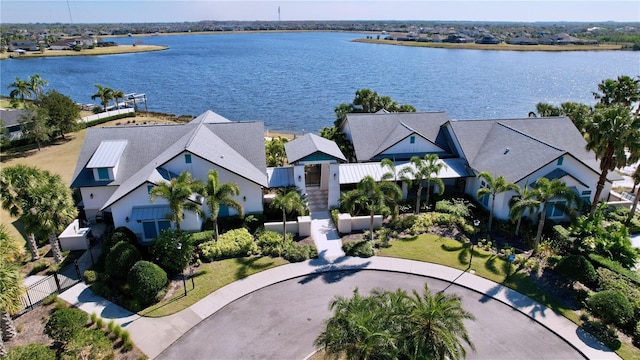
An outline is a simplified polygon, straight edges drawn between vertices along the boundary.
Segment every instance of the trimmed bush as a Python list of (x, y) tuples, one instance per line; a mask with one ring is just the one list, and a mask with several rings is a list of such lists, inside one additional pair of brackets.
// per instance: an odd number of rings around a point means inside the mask
[(346, 255), (348, 256), (361, 257), (365, 258), (370, 257), (374, 255), (374, 251), (373, 242), (366, 240), (355, 242), (348, 242), (343, 245), (343, 249)]
[(200, 245), (200, 244), (205, 242), (214, 240), (214, 231), (212, 230), (206, 230), (208, 231), (204, 231), (196, 233), (191, 234), (191, 242), (196, 246)]
[(105, 272), (114, 278), (121, 279), (127, 279), (127, 274), (134, 264), (141, 259), (141, 255), (135, 246), (127, 242), (121, 241), (114, 245), (105, 260)]
[(556, 268), (558, 272), (573, 282), (578, 281), (586, 285), (593, 285), (597, 280), (597, 274), (592, 264), (582, 255), (570, 255), (561, 259)]
[(198, 247), (206, 261), (211, 261), (220, 259), (247, 256), (259, 253), (258, 245), (254, 241), (253, 236), (249, 233), (247, 229), (242, 228), (229, 231), (219, 236), (219, 240), (217, 242), (211, 241), (200, 244)]
[(72, 339), (76, 334), (83, 330), (87, 323), (89, 318), (88, 314), (81, 310), (74, 308), (66, 308), (54, 312), (46, 323), (44, 331), (46, 335), (59, 342), (65, 343)]
[(631, 304), (624, 295), (617, 291), (613, 290), (604, 290), (593, 295), (587, 300), (587, 304), (592, 312), (606, 323), (612, 323), (620, 325), (623, 325), (634, 317), (633, 308)]
[(301, 262), (307, 260), (309, 256), (309, 250), (307, 247), (310, 245), (298, 246), (293, 245), (293, 246), (287, 248), (282, 256), (288, 261), (293, 262)]
[(56, 360), (56, 351), (43, 344), (39, 343), (29, 344), (29, 345), (14, 347), (9, 350), (6, 356), (1, 358), (4, 360), (31, 360), (35, 359), (40, 360)]
[(121, 226), (114, 229), (113, 234), (122, 234), (126, 236), (129, 242), (133, 244), (137, 244), (137, 237), (133, 231), (126, 227), (122, 226)]
[(261, 251), (263, 255), (267, 256), (278, 257), (283, 256), (287, 249), (295, 246), (291, 234), (287, 234), (286, 239), (284, 241), (282, 235), (274, 231), (265, 230), (258, 235), (258, 240), (257, 244)]
[(104, 238), (102, 244), (102, 252), (106, 257), (110, 252), (111, 250), (117, 243), (122, 242), (127, 242), (128, 244), (129, 240), (125, 233), (119, 232), (115, 232), (110, 235)]
[(83, 277), (86, 284), (90, 284), (94, 283), (97, 280), (98, 276), (96, 271), (87, 269), (89, 270), (87, 270), (84, 271)]
[[(187, 233), (183, 231), (169, 229), (162, 232), (159, 237), (154, 240), (151, 246), (151, 252), (156, 258), (155, 263), (165, 270), (168, 274), (173, 275), (181, 273), (191, 260), (193, 255), (194, 247), (192, 243), (191, 236)], [(177, 248), (180, 243), (180, 249)]]
[(168, 281), (166, 272), (156, 264), (146, 261), (137, 261), (131, 269), (128, 275), (128, 283), (131, 289), (133, 295), (141, 304), (146, 305), (156, 302), (158, 293), (167, 285)]
[(114, 357), (113, 344), (104, 333), (103, 331), (95, 329), (91, 330), (85, 328), (84, 330), (75, 335), (66, 345), (60, 359), (63, 360), (89, 359), (102, 360), (111, 359)]

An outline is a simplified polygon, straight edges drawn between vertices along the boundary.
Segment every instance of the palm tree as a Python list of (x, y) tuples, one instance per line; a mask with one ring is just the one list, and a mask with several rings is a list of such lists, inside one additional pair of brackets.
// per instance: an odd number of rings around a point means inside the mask
[(232, 196), (238, 196), (240, 192), (239, 186), (235, 183), (220, 183), (217, 171), (215, 170), (210, 170), (208, 174), (208, 178), (204, 188), (203, 194), (205, 198), (210, 212), (210, 216), (213, 223), (215, 238), (217, 242), (219, 234), (218, 223), (218, 217), (220, 206), (221, 205), (234, 209), (239, 212), (241, 216), (244, 216), (244, 209), (242, 204)]
[(279, 136), (266, 142), (266, 147), (265, 145), (266, 153), (266, 161), (268, 167), (274, 167), (283, 166), (286, 160), (285, 144), (289, 141), (288, 140)]
[(191, 199), (197, 191), (202, 187), (199, 181), (192, 179), (191, 174), (185, 171), (180, 174), (177, 178), (173, 178), (169, 181), (162, 182), (151, 189), (150, 196), (150, 201), (153, 203), (159, 197), (168, 201), (170, 210), (169, 219), (175, 223), (177, 231), (181, 229), (181, 223), (184, 218), (184, 211), (186, 210), (195, 212), (201, 214), (200, 204)]
[(6, 351), (3, 341), (13, 339), (17, 334), (16, 328), (10, 315), (22, 309), (22, 305), (21, 296), (24, 294), (25, 290), (19, 270), (13, 263), (19, 259), (22, 252), (21, 248), (17, 242), (9, 236), (4, 226), (0, 226), (0, 356), (6, 355)]
[(301, 196), (296, 187), (287, 187), (279, 189), (279, 190), (276, 196), (273, 200), (272, 205), (273, 207), (282, 211), (283, 221), (283, 239), (286, 239), (286, 213), (296, 212), (299, 214), (303, 214), (306, 210), (307, 206), (304, 196)]
[(113, 90), (112, 94), (116, 104), (116, 109), (120, 108), (119, 107), (119, 103), (118, 100), (121, 99), (122, 99), (124, 103), (125, 96), (124, 92), (119, 90)]
[(637, 193), (635, 194), (634, 201), (626, 221), (626, 224), (629, 225), (635, 214), (638, 203), (640, 199), (640, 186), (637, 185), (640, 184), (640, 167), (639, 165), (631, 176), (633, 180), (635, 190), (637, 186)]
[(91, 99), (94, 100), (98, 98), (100, 99), (104, 109), (105, 113), (110, 100), (114, 99), (114, 90), (110, 88), (101, 86), (100, 84), (95, 84), (96, 89), (97, 87), (97, 92), (91, 96)]
[(434, 296), (430, 291), (426, 283), (422, 296), (415, 289), (412, 296), (407, 296), (409, 303), (406, 319), (406, 340), (403, 345), (403, 353), (412, 358), (422, 358), (426, 355), (432, 359), (461, 359), (466, 357), (466, 350), (462, 344), (463, 340), (471, 349), (475, 349), (464, 324), (464, 320), (475, 320), (474, 316), (462, 308), (460, 296), (454, 295), (448, 295), (442, 292), (437, 292)]
[(23, 80), (18, 77), (16, 77), (15, 81), (7, 86), (14, 89), (10, 93), (10, 98), (13, 99), (17, 97), (20, 97), (22, 103), (24, 108), (25, 102), (25, 97), (29, 99), (32, 95), (32, 92), (29, 81)]
[(57, 263), (61, 263), (64, 259), (59, 245), (58, 234), (76, 218), (77, 214), (77, 210), (69, 188), (65, 186), (60, 176), (44, 172), (45, 176), (31, 191), (34, 200), (31, 208), (26, 211), (24, 216), (30, 223), (37, 223), (40, 229), (48, 234), (52, 252)]
[(416, 214), (420, 213), (420, 203), (423, 187), (423, 183), (426, 182), (427, 193), (425, 203), (429, 205), (430, 189), (431, 182), (435, 182), (438, 187), (438, 194), (441, 195), (444, 193), (444, 184), (442, 180), (437, 177), (441, 170), (446, 166), (444, 163), (438, 162), (439, 158), (436, 154), (426, 154), (423, 159), (415, 156), (410, 159), (410, 164), (414, 165), (403, 168), (400, 172), (400, 178), (408, 182), (413, 186), (418, 185), (416, 204)]
[(494, 177), (488, 171), (482, 171), (478, 176), (479, 179), (484, 179), (487, 187), (482, 187), (477, 190), (477, 198), (480, 199), (485, 196), (491, 196), (491, 201), (489, 219), (487, 230), (488, 233), (491, 233), (492, 225), (496, 195), (508, 191), (516, 191), (518, 188), (518, 186), (512, 183), (508, 182), (504, 176), (500, 176), (494, 179)]
[(340, 199), (340, 203), (352, 212), (355, 210), (356, 205), (369, 212), (370, 218), (370, 240), (373, 241), (374, 231), (374, 216), (376, 212), (388, 212), (402, 195), (401, 191), (395, 183), (388, 182), (376, 183), (373, 177), (367, 175), (358, 183), (356, 189), (350, 191), (343, 194)]
[(640, 78), (635, 79), (629, 76), (625, 75), (624, 76), (620, 76), (616, 79), (607, 79), (598, 84), (598, 92), (593, 92), (594, 99), (599, 100), (598, 105), (608, 107), (617, 104), (628, 108), (640, 100)]
[[(383, 169), (387, 168), (389, 171), (385, 172), (381, 177), (381, 181), (392, 181), (397, 185), (398, 177), (398, 173), (395, 164), (392, 160), (386, 158), (381, 161), (380, 165)], [(399, 206), (397, 202), (395, 202), (392, 215), (393, 219), (397, 217), (399, 213)]]
[(532, 192), (532, 200), (529, 205), (539, 209), (539, 221), (533, 249), (534, 254), (537, 252), (539, 243), (541, 239), (543, 229), (546, 217), (547, 208), (552, 205), (548, 203), (553, 199), (565, 200), (567, 203), (567, 209), (573, 201), (577, 200), (577, 194), (568, 188), (564, 182), (558, 179), (550, 180), (543, 177), (538, 179)]
[(545, 117), (549, 117), (560, 116), (560, 108), (548, 103), (537, 103), (536, 106), (536, 112), (531, 112), (529, 113), (529, 117), (538, 117), (536, 116)]
[(532, 214), (538, 209), (539, 203), (533, 197), (533, 192), (528, 186), (528, 179), (523, 188), (518, 187), (515, 189), (517, 196), (511, 198), (509, 202), (510, 210), (510, 219), (514, 222), (517, 218), (517, 223), (515, 231), (515, 235), (518, 236), (523, 214), (527, 211)]
[(38, 260), (40, 256), (38, 252), (38, 248), (34, 233), (37, 228), (38, 223), (29, 223), (27, 218), (21, 218), (26, 209), (30, 209), (33, 205), (33, 199), (30, 190), (38, 183), (42, 176), (41, 172), (35, 168), (19, 164), (10, 167), (6, 167), (0, 170), (0, 190), (1, 204), (2, 208), (8, 211), (11, 216), (18, 217), (24, 223), (27, 230), (27, 245), (30, 252), (32, 261)]
[(29, 86), (31, 93), (37, 98), (35, 99), (39, 98), (39, 97), (42, 92), (43, 87), (48, 85), (48, 81), (42, 78), (40, 74), (34, 74), (36, 75), (31, 75), (29, 78)]
[(607, 173), (617, 168), (621, 168), (640, 159), (640, 116), (633, 116), (629, 108), (614, 104), (608, 107), (596, 109), (593, 118), (585, 126), (587, 143), (586, 148), (595, 152), (596, 159), (600, 160), (601, 173), (597, 185), (590, 213), (594, 214), (607, 178)]

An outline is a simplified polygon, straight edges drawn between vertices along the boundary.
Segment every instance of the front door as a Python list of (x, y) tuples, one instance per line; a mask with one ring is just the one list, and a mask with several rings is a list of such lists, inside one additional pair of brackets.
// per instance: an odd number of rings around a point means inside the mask
[(308, 186), (320, 186), (321, 180), (321, 165), (319, 164), (316, 164), (312, 165), (305, 165), (305, 185)]

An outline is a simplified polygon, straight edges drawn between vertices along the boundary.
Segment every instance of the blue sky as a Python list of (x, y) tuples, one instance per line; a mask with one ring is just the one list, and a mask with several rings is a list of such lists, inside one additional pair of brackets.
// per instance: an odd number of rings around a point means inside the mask
[(207, 0), (84, 0), (0, 0), (0, 23), (48, 23), (61, 22), (66, 23), (173, 22), (211, 20), (278, 20), (278, 6), (282, 20), (457, 20), (480, 21), (611, 21), (640, 22), (640, 0), (599, 1), (581, 0), (555, 1), (541, 0), (496, 0), (492, 1), (456, 0), (374, 1), (361, 0), (341, 1), (306, 0), (241, 0), (229, 1)]

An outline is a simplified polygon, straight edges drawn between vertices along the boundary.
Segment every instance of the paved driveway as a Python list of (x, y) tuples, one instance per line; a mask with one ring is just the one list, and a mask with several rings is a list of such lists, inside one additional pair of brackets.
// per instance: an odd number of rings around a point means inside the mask
[(349, 296), (356, 287), (364, 294), (376, 287), (391, 290), (399, 288), (421, 290), (426, 280), (433, 292), (446, 288), (446, 292), (461, 295), (464, 308), (473, 313), (478, 320), (467, 323), (467, 328), (476, 347), (476, 352), (468, 351), (467, 359), (583, 359), (581, 355), (565, 342), (541, 325), (508, 306), (470, 290), (456, 286), (447, 287), (448, 283), (442, 281), (415, 275), (368, 270), (357, 272), (335, 272), (305, 276), (275, 284), (252, 293), (226, 306), (190, 330), (160, 355), (159, 359), (303, 359), (314, 351), (313, 341), (322, 330), (324, 320), (331, 315), (327, 305), (335, 295)]

